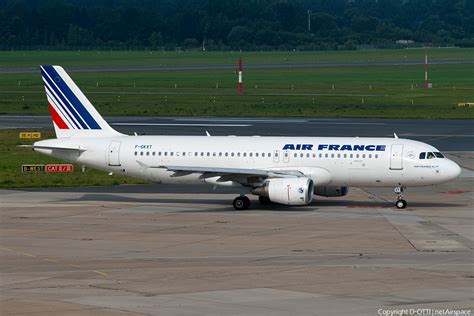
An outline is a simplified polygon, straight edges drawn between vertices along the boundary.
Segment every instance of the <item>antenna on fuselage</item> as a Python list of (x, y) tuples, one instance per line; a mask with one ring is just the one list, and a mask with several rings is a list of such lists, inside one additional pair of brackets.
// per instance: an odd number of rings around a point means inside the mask
[(206, 131), (206, 136), (210, 137), (211, 135), (206, 129), (205, 133)]
[(398, 139), (399, 138), (397, 134), (395, 133), (393, 133), (395, 139)]

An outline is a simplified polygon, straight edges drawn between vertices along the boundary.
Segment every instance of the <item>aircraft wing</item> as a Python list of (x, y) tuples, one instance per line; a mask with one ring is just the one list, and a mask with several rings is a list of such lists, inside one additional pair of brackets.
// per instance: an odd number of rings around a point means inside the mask
[(257, 185), (262, 183), (262, 181), (268, 178), (276, 178), (301, 177), (305, 174), (295, 170), (272, 170), (256, 169), (234, 168), (203, 167), (183, 166), (149, 166), (137, 161), (142, 167), (149, 168), (154, 168), (165, 169), (174, 172), (170, 177), (178, 177), (196, 173), (199, 174), (201, 179), (219, 177), (218, 182), (234, 181), (243, 185)]

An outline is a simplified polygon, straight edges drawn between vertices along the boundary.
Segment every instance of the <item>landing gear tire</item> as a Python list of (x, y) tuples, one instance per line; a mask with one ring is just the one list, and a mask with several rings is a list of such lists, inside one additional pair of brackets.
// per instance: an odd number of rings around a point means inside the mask
[(396, 206), (398, 209), (402, 209), (406, 208), (407, 204), (407, 202), (405, 200), (401, 199), (396, 202)]
[(267, 197), (263, 196), (259, 196), (259, 201), (261, 205), (270, 205), (272, 203), (270, 199)]
[(250, 200), (248, 197), (244, 196), (240, 196), (236, 198), (235, 198), (233, 202), (233, 207), (237, 210), (245, 210), (249, 209), (250, 205)]
[(397, 196), (397, 200), (395, 203), (395, 204), (398, 209), (402, 209), (406, 208), (407, 204), (407, 203), (403, 198), (403, 192), (405, 188), (406, 187), (401, 186), (395, 188), (394, 191)]

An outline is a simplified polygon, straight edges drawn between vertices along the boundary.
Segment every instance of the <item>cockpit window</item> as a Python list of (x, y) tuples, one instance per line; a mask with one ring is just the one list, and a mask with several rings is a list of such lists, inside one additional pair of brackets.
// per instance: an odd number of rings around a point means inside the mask
[(429, 159), (440, 158), (444, 158), (444, 156), (439, 152), (423, 152), (419, 154), (419, 159)]

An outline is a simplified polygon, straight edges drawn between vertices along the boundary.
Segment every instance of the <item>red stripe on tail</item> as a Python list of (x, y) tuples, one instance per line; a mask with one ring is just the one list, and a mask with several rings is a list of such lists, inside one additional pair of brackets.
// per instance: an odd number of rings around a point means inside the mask
[(69, 129), (69, 127), (67, 125), (59, 115), (51, 104), (49, 104), (49, 107), (52, 118), (54, 122), (59, 129)]

